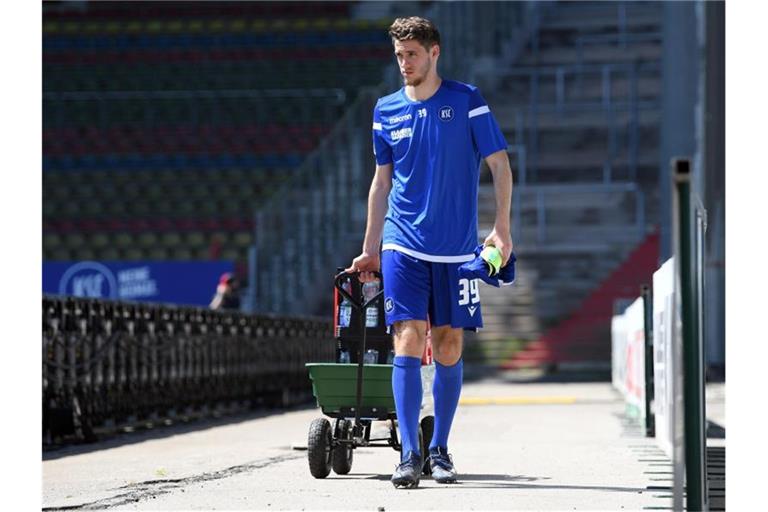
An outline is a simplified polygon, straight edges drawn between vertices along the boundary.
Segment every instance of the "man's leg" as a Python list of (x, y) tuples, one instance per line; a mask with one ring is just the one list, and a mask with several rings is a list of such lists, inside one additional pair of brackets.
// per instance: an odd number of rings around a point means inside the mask
[(461, 359), (463, 346), (463, 330), (459, 328), (452, 328), (448, 326), (432, 327), (433, 356), (436, 362), (433, 389), (435, 416), (435, 423), (433, 436), (430, 445), (430, 449), (441, 447), (446, 453), (450, 430), (461, 392), (463, 377), (463, 360)]
[(418, 439), (419, 417), (423, 393), (421, 378), (421, 360), (425, 345), (426, 335), (426, 322), (421, 320), (405, 320), (393, 324), (395, 357), (393, 363), (392, 382), (402, 446), (401, 460), (405, 459), (411, 451), (419, 454), (424, 458), (427, 454), (422, 454)]

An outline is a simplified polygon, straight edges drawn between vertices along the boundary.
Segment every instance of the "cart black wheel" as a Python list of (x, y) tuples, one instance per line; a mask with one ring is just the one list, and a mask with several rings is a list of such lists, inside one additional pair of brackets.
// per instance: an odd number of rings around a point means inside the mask
[(332, 434), (330, 422), (325, 418), (317, 418), (311, 423), (308, 438), (308, 459), (310, 471), (313, 477), (320, 479), (325, 478), (330, 474), (331, 469), (332, 451), (331, 447), (332, 443)]
[[(354, 451), (352, 444), (339, 444), (333, 449), (332, 460), (332, 468), (335, 473), (341, 475), (346, 475), (351, 471)], [(336, 421), (336, 439), (351, 440), (352, 436), (351, 434), (352, 426), (350, 421), (342, 419)]]
[(421, 443), (421, 448), (424, 462), (423, 474), (430, 475), (431, 471), (430, 467), (428, 463), (429, 449), (433, 435), (434, 429), (434, 416), (426, 416), (421, 420), (420, 424), (422, 436)]

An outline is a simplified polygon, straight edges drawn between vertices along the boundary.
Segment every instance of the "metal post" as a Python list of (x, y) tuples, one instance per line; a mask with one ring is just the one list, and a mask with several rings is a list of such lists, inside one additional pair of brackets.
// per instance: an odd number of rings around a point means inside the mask
[(637, 64), (634, 60), (630, 65), (629, 71), (630, 89), (630, 110), (629, 143), (629, 181), (635, 181), (637, 177), (638, 143), (639, 136), (638, 129), (639, 120), (638, 103), (639, 99), (638, 88), (639, 75), (638, 73)]
[(655, 437), (655, 417), (653, 405), (655, 397), (654, 376), (653, 328), (653, 303), (651, 287), (647, 285), (641, 285), (641, 296), (643, 300), (644, 312), (645, 356), (645, 433), (646, 437)]
[(638, 187), (635, 191), (636, 209), (635, 213), (636, 215), (636, 226), (638, 233), (638, 235), (641, 239), (645, 233), (645, 211), (644, 194), (642, 189)]
[(530, 114), (530, 128), (531, 168), (535, 178), (538, 179), (538, 126), (539, 78), (538, 68), (531, 74)]
[(543, 191), (537, 190), (536, 194), (537, 212), (537, 241), (540, 243), (544, 243), (546, 236), (546, 216), (544, 199), (543, 195)]
[(705, 403), (702, 399), (704, 382), (699, 311), (699, 284), (701, 268), (697, 268), (695, 254), (697, 249), (695, 241), (696, 237), (691, 200), (691, 176), (689, 160), (679, 159), (675, 166), (675, 191), (677, 195), (680, 267), (683, 368), (684, 428), (686, 488), (686, 511), (708, 511), (706, 471)]

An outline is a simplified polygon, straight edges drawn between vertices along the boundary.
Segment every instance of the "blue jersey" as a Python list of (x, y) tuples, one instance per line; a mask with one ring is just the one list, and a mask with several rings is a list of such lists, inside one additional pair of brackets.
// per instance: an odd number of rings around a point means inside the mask
[(435, 94), (425, 101), (414, 101), (408, 98), (403, 89), (379, 99), (373, 112), (373, 145), (378, 165), (393, 164), (393, 176), (383, 234), (383, 249), (393, 249), (426, 261), (449, 263), (468, 261), (474, 258), (474, 250), (477, 244), (477, 200), (480, 159), (500, 150), (506, 150), (507, 144), (487, 104), (475, 86), (444, 79)]

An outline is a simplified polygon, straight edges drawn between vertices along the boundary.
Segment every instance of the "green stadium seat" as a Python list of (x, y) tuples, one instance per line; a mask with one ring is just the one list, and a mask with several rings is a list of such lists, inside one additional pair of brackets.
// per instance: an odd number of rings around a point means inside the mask
[(207, 238), (204, 233), (197, 231), (193, 231), (186, 234), (184, 238), (184, 243), (189, 247), (196, 249), (203, 247), (207, 250), (208, 247)]
[(249, 247), (253, 242), (253, 234), (250, 232), (237, 232), (233, 237), (233, 241), (236, 246), (241, 249)]
[(170, 251), (164, 247), (152, 247), (147, 250), (147, 256), (150, 260), (159, 261), (170, 259), (169, 258)]
[(121, 259), (128, 261), (132, 261), (145, 259), (145, 254), (142, 250), (135, 247), (130, 247), (121, 251), (122, 257)]
[(202, 261), (206, 261), (210, 259), (210, 251), (209, 247), (205, 246), (206, 247), (199, 247), (193, 250), (193, 259)]
[(88, 242), (90, 246), (98, 250), (101, 250), (107, 247), (111, 247), (111, 243), (109, 235), (105, 233), (95, 233), (89, 238)]
[(98, 259), (104, 261), (120, 261), (120, 251), (114, 247), (104, 247), (98, 255)]
[(169, 232), (163, 233), (160, 237), (160, 246), (171, 249), (179, 246), (182, 242), (181, 235), (177, 232)]
[(136, 245), (139, 247), (148, 249), (159, 245), (159, 238), (157, 234), (153, 232), (141, 232), (137, 237), (136, 241)]
[(58, 249), (62, 244), (62, 237), (57, 233), (45, 233), (43, 236), (43, 247), (47, 249)]
[(171, 258), (174, 260), (178, 260), (183, 261), (192, 259), (193, 252), (188, 248), (183, 246), (174, 248), (171, 254)]
[(230, 261), (237, 261), (246, 256), (246, 253), (237, 249), (230, 247), (226, 247), (221, 253), (220, 259)]
[(67, 248), (72, 249), (78, 249), (84, 246), (86, 242), (85, 238), (82, 234), (78, 233), (70, 233), (64, 237), (63, 241)]
[(117, 248), (123, 250), (133, 248), (137, 245), (133, 234), (126, 232), (119, 232), (114, 237), (114, 243)]

